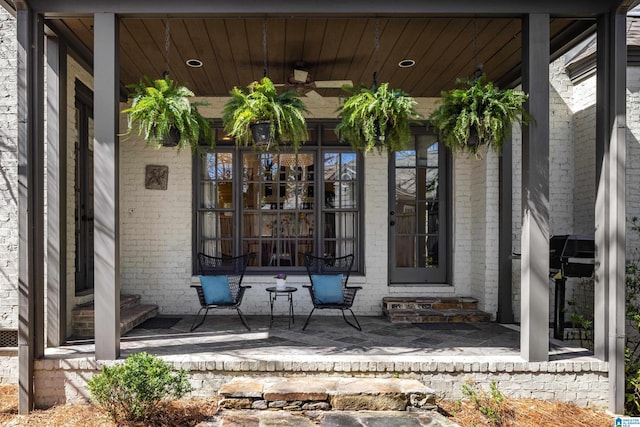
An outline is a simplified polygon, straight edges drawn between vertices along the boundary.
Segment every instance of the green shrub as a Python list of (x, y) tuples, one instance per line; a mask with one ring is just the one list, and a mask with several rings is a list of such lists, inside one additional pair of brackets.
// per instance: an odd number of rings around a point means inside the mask
[[(625, 360), (625, 414), (632, 416), (636, 416), (640, 415), (640, 341), (638, 341), (638, 334), (640, 331), (640, 259), (637, 254), (626, 264), (626, 314), (627, 326)], [(640, 233), (640, 220), (634, 216), (631, 220), (631, 231), (635, 233)]]
[(93, 376), (87, 383), (91, 398), (95, 405), (106, 411), (113, 419), (117, 423), (124, 421), (138, 421), (147, 418), (167, 402), (173, 399), (178, 399), (193, 389), (187, 379), (187, 371), (183, 369), (176, 371), (167, 363), (157, 357), (144, 352), (129, 356), (124, 363), (109, 367), (105, 366), (101, 372)]
[(495, 381), (491, 381), (488, 395), (479, 385), (472, 381), (462, 385), (462, 393), (473, 402), (477, 410), (485, 416), (490, 425), (495, 426), (502, 426), (506, 420), (513, 417), (512, 411), (504, 405), (504, 397), (498, 389)]

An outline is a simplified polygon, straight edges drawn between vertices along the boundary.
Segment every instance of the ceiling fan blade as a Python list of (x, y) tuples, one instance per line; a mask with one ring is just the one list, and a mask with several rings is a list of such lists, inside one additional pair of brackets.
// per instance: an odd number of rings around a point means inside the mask
[(352, 86), (353, 86), (353, 84), (351, 80), (328, 80), (324, 81), (315, 81), (313, 85), (317, 88), (340, 88), (345, 85)]
[(308, 76), (309, 73), (307, 71), (299, 69), (294, 69), (293, 74), (293, 81), (301, 83), (306, 83)]
[(307, 97), (315, 99), (322, 99), (323, 97), (319, 93), (312, 89), (307, 91), (306, 90), (305, 94)]

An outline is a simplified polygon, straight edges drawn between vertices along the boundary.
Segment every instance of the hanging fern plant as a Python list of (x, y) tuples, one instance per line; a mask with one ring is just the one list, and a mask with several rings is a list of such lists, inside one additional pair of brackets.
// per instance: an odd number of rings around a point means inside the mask
[(128, 130), (126, 134), (132, 133), (136, 127), (139, 135), (143, 136), (149, 146), (158, 148), (164, 146), (177, 145), (178, 151), (190, 146), (194, 152), (202, 145), (214, 146), (214, 138), (209, 121), (198, 112), (197, 106), (204, 104), (190, 102), (189, 98), (193, 97), (194, 93), (185, 86), (177, 84), (167, 76), (163, 78), (155, 80), (145, 77), (139, 83), (126, 86), (133, 92), (128, 96), (132, 99), (131, 106), (122, 112), (127, 115)]
[(388, 83), (383, 83), (378, 87), (369, 88), (361, 85), (355, 88), (343, 88), (351, 93), (338, 110), (338, 117), (340, 121), (336, 128), (340, 141), (348, 141), (354, 149), (367, 153), (375, 149), (381, 152), (385, 150), (389, 153), (406, 149), (412, 137), (410, 127), (411, 123), (420, 117), (415, 109), (416, 101), (406, 93), (398, 89), (389, 89)]
[(500, 90), (491, 82), (485, 82), (485, 76), (474, 79), (460, 79), (456, 82), (466, 84), (468, 88), (459, 88), (442, 92), (441, 105), (429, 117), (429, 124), (435, 131), (440, 139), (455, 152), (466, 151), (479, 156), (481, 148), (487, 150), (491, 147), (496, 153), (501, 153), (503, 142), (510, 133), (514, 124), (527, 124), (534, 118), (525, 111), (523, 104), (528, 99), (528, 95), (521, 91), (512, 89)]
[[(303, 142), (308, 139), (306, 120), (304, 114), (309, 112), (306, 106), (300, 98), (300, 94), (293, 90), (288, 90), (278, 93), (273, 83), (267, 76), (259, 81), (255, 81), (246, 87), (234, 87), (230, 93), (231, 97), (223, 107), (222, 118), (224, 129), (228, 136), (233, 137), (238, 144), (252, 146), (263, 150), (277, 149), (282, 145), (290, 145), (296, 153)], [(260, 145), (254, 140), (253, 125), (268, 122), (269, 127), (265, 134), (267, 142), (265, 145)]]

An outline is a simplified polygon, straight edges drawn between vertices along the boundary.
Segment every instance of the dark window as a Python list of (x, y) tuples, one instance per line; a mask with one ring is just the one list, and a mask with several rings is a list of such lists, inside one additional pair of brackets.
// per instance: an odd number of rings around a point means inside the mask
[(308, 142), (297, 154), (285, 151), (265, 152), (225, 145), (219, 141), (216, 150), (199, 156), (195, 163), (195, 204), (194, 251), (216, 256), (235, 255), (248, 252), (257, 253), (248, 271), (261, 272), (304, 272), (303, 255), (307, 253), (338, 256), (354, 253), (356, 269), (362, 271), (363, 248), (361, 235), (362, 213), (360, 208), (363, 189), (362, 157), (352, 152), (348, 145), (335, 146), (335, 136), (324, 143), (315, 136), (333, 134), (333, 125), (321, 124), (309, 134), (316, 139)]
[(75, 221), (75, 293), (80, 295), (93, 292), (94, 284), (94, 216), (93, 211), (94, 205), (93, 166), (93, 92), (88, 87), (78, 80), (75, 81), (75, 123), (76, 137), (74, 143), (75, 162), (74, 191)]

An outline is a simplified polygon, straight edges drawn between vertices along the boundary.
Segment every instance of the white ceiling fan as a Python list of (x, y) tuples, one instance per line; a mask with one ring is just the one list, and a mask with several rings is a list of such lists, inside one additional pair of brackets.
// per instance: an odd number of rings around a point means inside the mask
[(341, 88), (345, 85), (352, 86), (353, 84), (351, 80), (319, 80), (315, 81), (310, 78), (309, 72), (300, 67), (296, 67), (290, 76), (287, 83), (275, 84), (277, 86), (291, 88), (298, 91), (308, 97), (313, 98), (319, 98), (323, 97), (314, 89)]

